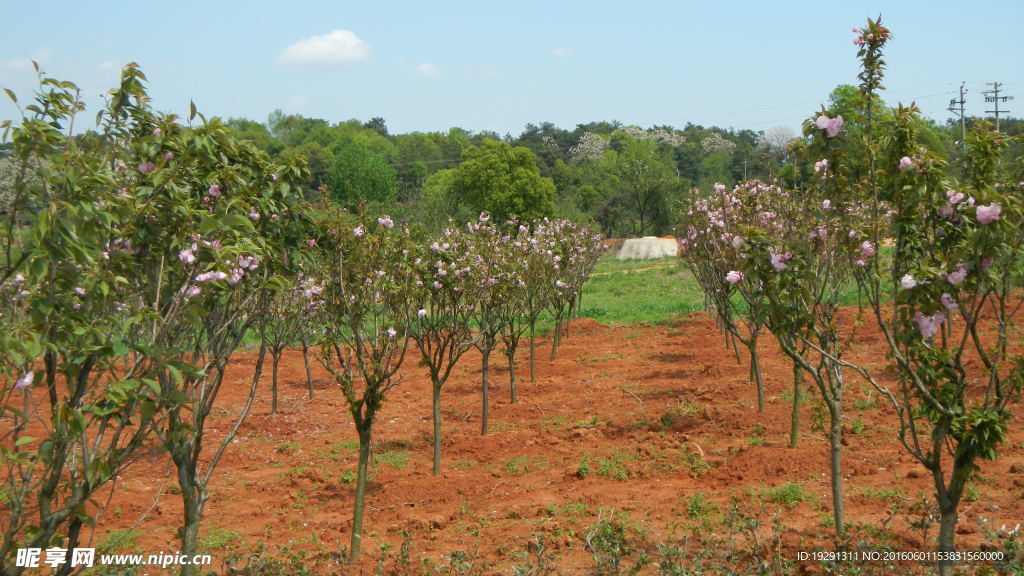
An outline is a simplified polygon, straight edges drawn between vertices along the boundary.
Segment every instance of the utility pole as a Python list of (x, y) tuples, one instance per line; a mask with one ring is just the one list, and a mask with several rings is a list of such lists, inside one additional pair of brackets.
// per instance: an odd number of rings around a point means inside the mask
[(1013, 96), (999, 96), (1000, 88), (1002, 84), (998, 82), (987, 83), (985, 84), (994, 87), (990, 90), (984, 91), (982, 93), (986, 94), (985, 101), (994, 103), (994, 110), (986, 111), (986, 113), (994, 114), (996, 122), (996, 132), (999, 133), (999, 115), (1009, 111), (1007, 110), (999, 110), (999, 103), (1014, 99)]
[(960, 93), (959, 100), (955, 99), (951, 99), (948, 111), (959, 116), (961, 127), (961, 137), (960, 146), (964, 150), (966, 137), (965, 122), (965, 100), (964, 96), (967, 91), (965, 85), (962, 81), (960, 88)]

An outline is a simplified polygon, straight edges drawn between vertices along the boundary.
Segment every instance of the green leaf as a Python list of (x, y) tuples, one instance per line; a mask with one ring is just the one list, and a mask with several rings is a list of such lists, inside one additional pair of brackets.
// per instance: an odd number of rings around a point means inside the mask
[(195, 118), (197, 114), (197, 110), (194, 101), (190, 101), (190, 115), (189, 119), (191, 122)]
[(4, 90), (10, 99), (15, 103), (17, 103), (17, 99), (15, 93), (9, 89), (5, 88), (4, 89)]
[(14, 444), (15, 447), (20, 447), (33, 442), (37, 439), (29, 436), (21, 436)]

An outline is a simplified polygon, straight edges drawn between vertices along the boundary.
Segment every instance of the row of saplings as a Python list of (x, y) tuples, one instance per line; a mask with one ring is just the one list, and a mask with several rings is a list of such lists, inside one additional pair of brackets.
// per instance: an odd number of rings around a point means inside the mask
[[(1021, 307), (1022, 255), (1022, 177), (998, 160), (1009, 139), (982, 125), (969, 133), (955, 169), (917, 142), (918, 110), (913, 106), (881, 111), (878, 98), (884, 65), (881, 52), (891, 33), (877, 21), (868, 21), (866, 28), (853, 30), (861, 64), (862, 137), (845, 131), (843, 117), (825, 109), (805, 123), (804, 138), (792, 146), (813, 169), (808, 187), (793, 192), (771, 183), (750, 181), (730, 189), (719, 184), (708, 194), (693, 193), (683, 213), (683, 255), (731, 341), (749, 349), (752, 382), (757, 385), (759, 408), (763, 400), (757, 337), (766, 329), (774, 335), (794, 366), (791, 446), (796, 444), (802, 379), (809, 376), (828, 409), (831, 481), (836, 538), (844, 537), (843, 482), (841, 467), (843, 394), (849, 370), (868, 381), (885, 398), (897, 425), (897, 441), (932, 475), (940, 519), (938, 572), (951, 575), (956, 559), (954, 540), (959, 505), (969, 480), (979, 472), (979, 460), (994, 460), (1007, 435), (1011, 403), (1019, 397), (1024, 376), (1024, 359), (1012, 340), (1014, 322)], [(892, 389), (869, 367), (852, 363), (843, 355), (855, 327), (840, 323), (839, 307), (852, 288), (861, 296), (859, 319), (878, 325), (897, 379)]]
[[(522, 338), (530, 333), (531, 350), (538, 316), (547, 311), (559, 327), (570, 315), (603, 246), (582, 228), (564, 221), (490, 222), (488, 216), (428, 239), (385, 217), (356, 216), (334, 206), (309, 207), (302, 199), (302, 163), (276, 162), (248, 142), (236, 140), (218, 119), (207, 119), (193, 109), (188, 120), (152, 111), (144, 86), (145, 75), (131, 63), (90, 133), (74, 135), (74, 120), (84, 109), (74, 85), (44, 77), (33, 101), (22, 108), (22, 121), (2, 124), (18, 171), (0, 211), (0, 427), (0, 555), (3, 575), (18, 575), (41, 560), (32, 550), (49, 550), (58, 575), (81, 569), (74, 551), (88, 543), (117, 477), (130, 478), (132, 463), (158, 445), (171, 456), (183, 504), (182, 555), (194, 556), (199, 545), (199, 528), (213, 473), (251, 407), (267, 353), (276, 367), (285, 346), (297, 343), (315, 351), (344, 394), (360, 436), (359, 467), (351, 559), (359, 554), (365, 479), (374, 419), (407, 353), (422, 354), (433, 384), (436, 473), (440, 459), (440, 391), (457, 361), (473, 346), (482, 351), (485, 395), (482, 433), (487, 429), (488, 357), (497, 349), (508, 355), (513, 399), (515, 391), (514, 359)], [(214, 441), (204, 434), (231, 356), (253, 329), (261, 335), (261, 349), (246, 400), (228, 433)]]

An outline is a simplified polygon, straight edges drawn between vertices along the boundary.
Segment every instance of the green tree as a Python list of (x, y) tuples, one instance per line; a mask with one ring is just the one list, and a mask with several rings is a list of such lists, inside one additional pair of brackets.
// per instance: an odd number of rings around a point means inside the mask
[(484, 142), (482, 146), (472, 146), (463, 152), (463, 162), (455, 171), (452, 191), (459, 202), (467, 205), (475, 210), (489, 212), (500, 223), (514, 217), (526, 221), (554, 215), (555, 185), (551, 179), (542, 177), (534, 154), (524, 147), (513, 147), (507, 143), (490, 140)]
[(333, 158), (330, 174), (330, 193), (337, 202), (352, 209), (363, 202), (385, 205), (394, 203), (397, 198), (397, 176), (394, 168), (382, 158), (364, 145), (351, 138), (343, 137), (333, 146)]

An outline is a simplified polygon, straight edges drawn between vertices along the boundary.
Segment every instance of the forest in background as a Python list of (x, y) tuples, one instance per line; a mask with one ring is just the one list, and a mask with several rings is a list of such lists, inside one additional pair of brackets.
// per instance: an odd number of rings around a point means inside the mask
[[(814, 181), (814, 161), (801, 153), (806, 137), (783, 125), (759, 131), (687, 124), (681, 128), (665, 125), (642, 128), (608, 120), (581, 124), (570, 130), (548, 123), (528, 124), (518, 136), (452, 127), (446, 132), (389, 133), (385, 118), (332, 122), (275, 111), (263, 123), (248, 119), (230, 119), (225, 122), (236, 135), (249, 140), (276, 159), (303, 158), (309, 168), (308, 199), (316, 203), (324, 193), (354, 212), (362, 206), (369, 214), (386, 213), (436, 234), (449, 220), (469, 221), (485, 211), (502, 220), (513, 216), (527, 220), (542, 217), (566, 218), (579, 223), (593, 223), (607, 238), (672, 234), (682, 198), (693, 187), (708, 192), (716, 182), (729, 186), (754, 178), (798, 189)], [(826, 109), (832, 116), (843, 115), (847, 139), (862, 140), (866, 123), (860, 115), (862, 97), (855, 86), (839, 85), (829, 96)], [(925, 145), (955, 167), (961, 150), (961, 122), (950, 119), (945, 125), (926, 119), (918, 129)], [(1014, 139), (1004, 157), (1024, 179), (1024, 142)], [(1009, 137), (1024, 133), (1024, 119), (1000, 118), (1000, 131)], [(7, 162), (0, 160), (0, 197), (11, 187), (3, 183), (13, 178)], [(887, 107), (876, 124), (878, 133), (885, 131), (892, 117)], [(970, 117), (964, 120), (966, 130), (985, 119)], [(854, 155), (867, 152), (854, 146)]]

